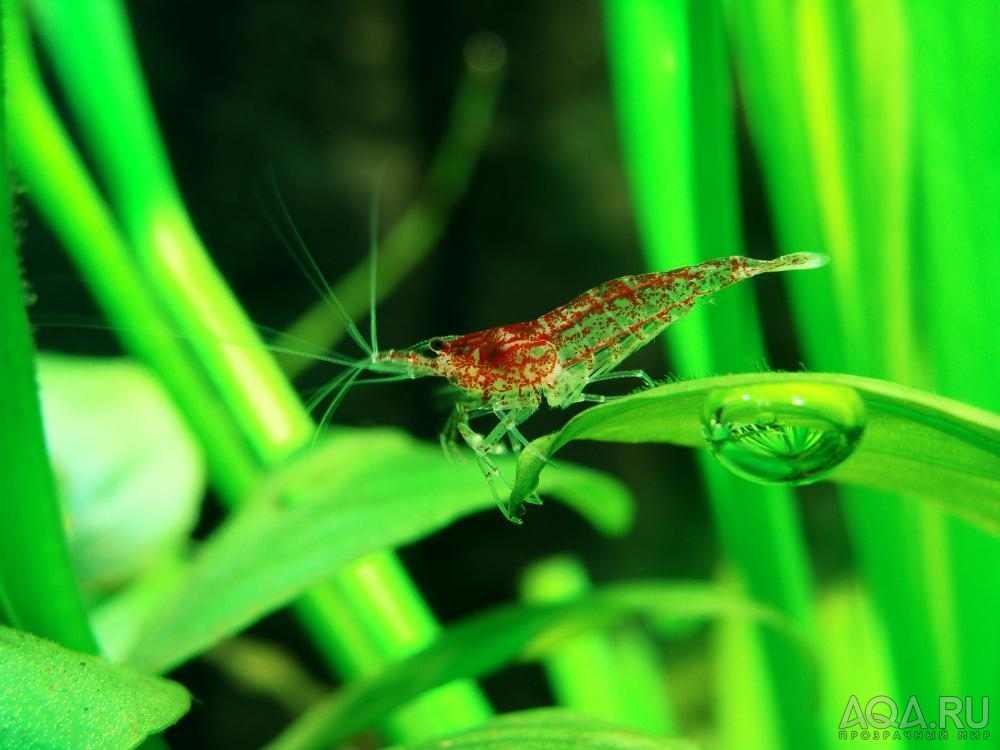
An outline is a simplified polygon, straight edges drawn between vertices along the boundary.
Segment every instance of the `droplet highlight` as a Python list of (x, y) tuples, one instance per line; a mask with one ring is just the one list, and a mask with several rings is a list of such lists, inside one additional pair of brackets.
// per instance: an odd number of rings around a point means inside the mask
[(821, 480), (851, 455), (861, 438), (867, 418), (864, 403), (856, 391), (847, 387), (824, 384), (796, 383), (759, 383), (713, 391), (706, 397), (702, 417), (703, 433), (713, 455), (728, 469), (738, 476), (758, 483), (803, 485)]

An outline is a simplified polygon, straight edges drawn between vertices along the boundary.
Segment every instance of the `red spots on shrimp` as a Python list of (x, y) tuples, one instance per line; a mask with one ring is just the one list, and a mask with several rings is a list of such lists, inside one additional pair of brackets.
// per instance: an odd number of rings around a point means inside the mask
[(448, 378), (455, 385), (470, 393), (479, 393), (485, 401), (498, 393), (519, 394), (529, 389), (538, 390), (557, 365), (556, 351), (548, 337), (536, 331), (532, 325), (518, 324), (513, 326), (500, 327), (462, 336), (450, 342), (447, 352), (448, 360)]

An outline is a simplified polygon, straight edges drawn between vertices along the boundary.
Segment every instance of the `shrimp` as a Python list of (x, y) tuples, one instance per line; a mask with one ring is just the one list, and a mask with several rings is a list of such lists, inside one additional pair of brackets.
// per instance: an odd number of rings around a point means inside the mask
[[(376, 332), (377, 188), (370, 207), (369, 311), (371, 344), (365, 338), (323, 276), (296, 228), (272, 178), (272, 187), (280, 221), (273, 216), (262, 199), (261, 205), (288, 253), (366, 356), (354, 362), (333, 354), (316, 358), (348, 367), (305, 404), (310, 411), (333, 393), (333, 398), (319, 422), (317, 436), (354, 383), (381, 383), (426, 377), (444, 377), (460, 394), (440, 439), (446, 452), (460, 437), (472, 451), (500, 509), (510, 521), (520, 524), (524, 506), (512, 507), (501, 496), (501, 484), (509, 487), (492, 455), (501, 451), (506, 437), (514, 450), (536, 450), (518, 428), (545, 403), (554, 408), (565, 408), (581, 402), (603, 402), (612, 397), (584, 391), (591, 383), (620, 378), (637, 378), (645, 388), (656, 384), (643, 370), (617, 370), (620, 364), (693, 308), (701, 299), (737, 282), (763, 273), (818, 268), (830, 261), (825, 254), (799, 252), (766, 261), (733, 255), (669, 271), (625, 276), (603, 283), (536, 319), (462, 335), (437, 336), (403, 349), (379, 350)], [(469, 420), (492, 414), (499, 423), (486, 435), (473, 431)], [(360, 380), (366, 370), (384, 377)], [(534, 493), (527, 501), (541, 503)], [(281, 349), (292, 354), (303, 354), (290, 349)]]
[[(456, 433), (471, 448), (497, 502), (507, 519), (519, 524), (524, 507), (511, 508), (501, 499), (500, 485), (505, 482), (493, 457), (507, 436), (515, 450), (531, 446), (518, 427), (545, 403), (556, 409), (583, 402), (602, 402), (611, 397), (585, 392), (590, 384), (615, 378), (637, 378), (646, 387), (655, 383), (643, 370), (616, 370), (622, 362), (693, 308), (703, 298), (737, 282), (762, 273), (816, 268), (827, 263), (827, 255), (795, 252), (769, 261), (737, 256), (720, 258), (670, 271), (620, 277), (600, 285), (532, 321), (495, 327), (469, 334), (434, 337), (404, 349), (370, 350), (370, 359), (358, 367), (403, 379), (433, 376), (447, 379), (461, 394), (442, 436), (442, 445), (454, 444)], [(471, 429), (470, 419), (491, 414), (499, 421), (485, 436)], [(340, 399), (359, 373), (344, 376)]]

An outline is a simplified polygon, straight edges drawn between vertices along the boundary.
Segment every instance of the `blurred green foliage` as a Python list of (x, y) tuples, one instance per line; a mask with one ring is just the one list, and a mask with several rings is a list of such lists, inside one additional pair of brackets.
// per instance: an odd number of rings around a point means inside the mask
[[(11, 68), (12, 152), (28, 192), (19, 229), (34, 318), (86, 316), (93, 297), (129, 347), (156, 370), (200, 439), (221, 505), (234, 508), (306, 450), (312, 424), (247, 323), (295, 332), (322, 346), (342, 333), (306, 314), (316, 297), (279, 245), (253, 193), (274, 174), (301, 235), (352, 311), (364, 312), (370, 197), (384, 167), (379, 203), (385, 248), (378, 336), (383, 347), (530, 319), (608, 278), (735, 253), (828, 252), (829, 272), (763, 279), (725, 293), (665, 333), (666, 349), (650, 346), (633, 361), (656, 376), (706, 377), (764, 369), (819, 370), (896, 383), (865, 391), (879, 438), (843, 469), (862, 489), (824, 483), (803, 489), (763, 488), (723, 472), (706, 453), (664, 446), (574, 441), (558, 457), (621, 477), (636, 497), (636, 528), (625, 540), (607, 538), (553, 502), (515, 529), (494, 512), (466, 518), (400, 552), (410, 577), (388, 553), (356, 562), (296, 605), (302, 623), (279, 613), (254, 626), (253, 636), (286, 645), (283, 657), (321, 675), (330, 666), (356, 690), (384, 688), (373, 675), (431, 662), (450, 647), (429, 611), (447, 622), (516, 597), (520, 577), (541, 557), (564, 552), (583, 567), (550, 601), (589, 601), (586, 580), (717, 579), (820, 644), (812, 653), (758, 623), (724, 618), (710, 634), (682, 624), (661, 647), (642, 629), (558, 633), (544, 663), (560, 701), (582, 710), (605, 699), (605, 716), (651, 732), (669, 728), (719, 747), (833, 747), (848, 696), (918, 696), (926, 712), (942, 694), (982, 696), (1000, 681), (995, 525), (995, 418), (970, 407), (997, 411), (995, 310), (1000, 306), (1000, 59), (996, 54), (997, 5), (979, 1), (653, 0), (484, 4), (354, 0), (335, 4), (147, 2), (126, 5), (138, 57), (132, 61), (116, 3), (75, 5), (37, 0), (34, 4), (51, 109), (29, 67)], [(259, 746), (295, 719), (259, 686), (238, 689), (239, 672), (195, 661), (172, 674), (204, 703), (165, 736), (179, 746)], [(71, 580), (42, 580), (9, 564), (1, 578), (5, 619), (79, 649), (92, 647)], [(448, 406), (434, 382), (355, 387), (336, 416), (343, 424), (397, 428), (435, 442)], [(478, 689), (465, 682), (382, 725), (387, 737), (411, 741), (481, 723), (490, 710)], [(125, 642), (187, 568), (188, 548), (91, 613)], [(541, 674), (519, 666), (488, 678), (484, 691), (500, 712), (553, 702)], [(702, 386), (664, 386), (657, 439), (696, 444), (699, 404), (674, 397)], [(42, 506), (13, 561), (66, 561), (56, 514)], [(953, 437), (978, 451), (938, 506), (898, 493), (949, 482), (936, 466), (918, 477), (921, 457), (955, 458)], [(40, 346), (92, 355), (118, 350), (100, 331), (38, 326)], [(614, 416), (647, 395), (593, 409), (566, 427), (638, 433), (635, 421)], [(276, 583), (290, 570), (266, 542), (237, 549)], [(616, 672), (663, 709), (616, 704), (619, 687), (594, 676)], [(499, 642), (478, 631), (467, 652), (491, 665), (510, 660)], [(400, 462), (414, 478), (448, 470), (414, 446)], [(524, 428), (532, 439), (558, 430), (571, 413), (541, 413)], [(193, 538), (218, 541), (219, 505), (208, 503)], [(375, 437), (338, 457), (352, 465), (384, 455)], [(32, 483), (50, 482), (36, 442), (24, 441)], [(333, 374), (323, 364), (297, 376), (296, 388), (306, 395)], [(541, 716), (524, 726), (559, 737), (565, 719)], [(977, 526), (950, 514), (948, 503), (976, 509)], [(307, 719), (287, 735), (322, 742)], [(498, 731), (524, 731), (514, 719), (500, 719)], [(912, 386), (970, 405), (963, 406), (898, 386)], [(152, 107), (145, 108), (138, 64), (148, 84)], [(407, 500), (386, 490), (384, 507)]]

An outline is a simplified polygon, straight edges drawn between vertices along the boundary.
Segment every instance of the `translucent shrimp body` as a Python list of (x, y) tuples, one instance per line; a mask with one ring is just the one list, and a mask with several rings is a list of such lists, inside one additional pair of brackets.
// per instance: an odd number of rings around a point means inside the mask
[[(623, 361), (692, 309), (700, 300), (732, 284), (762, 273), (816, 268), (828, 262), (825, 255), (798, 252), (768, 261), (736, 256), (721, 258), (670, 271), (620, 277), (594, 288), (534, 320), (458, 336), (437, 337), (408, 348), (373, 353), (369, 369), (406, 375), (410, 377), (436, 376), (445, 378), (463, 393), (442, 438), (447, 444), (457, 431), (474, 452), (494, 494), (499, 498), (500, 472), (490, 455), (509, 434), (515, 449), (528, 443), (517, 427), (545, 402), (560, 409), (582, 401), (604, 401), (606, 397), (584, 392), (588, 384), (613, 378), (634, 377), (651, 386), (652, 381), (643, 371), (615, 371)], [(499, 419), (499, 425), (485, 436), (471, 430), (469, 419), (491, 413)], [(500, 504), (506, 515), (515, 521), (515, 511)]]

